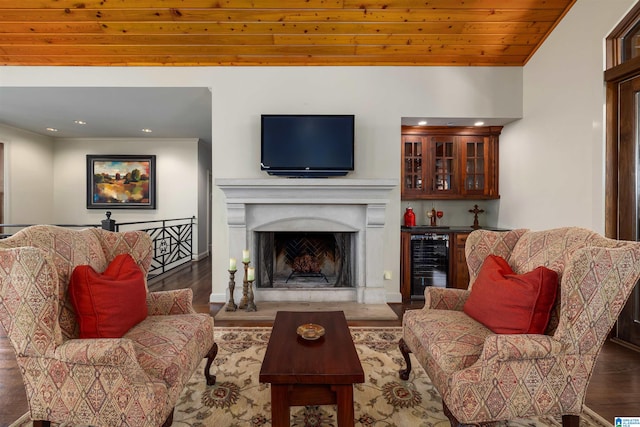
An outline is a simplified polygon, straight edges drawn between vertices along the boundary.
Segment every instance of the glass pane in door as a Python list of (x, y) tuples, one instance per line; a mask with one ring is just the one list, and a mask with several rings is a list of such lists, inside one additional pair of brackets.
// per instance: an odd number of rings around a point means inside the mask
[(404, 185), (405, 189), (414, 190), (420, 190), (422, 187), (422, 144), (420, 139), (410, 141), (406, 141), (404, 145), (404, 156), (405, 154), (404, 163)]
[(471, 191), (480, 191), (484, 190), (485, 183), (484, 176), (484, 143), (481, 139), (467, 142), (466, 147), (466, 170), (465, 189)]
[(435, 144), (433, 180), (433, 190), (438, 191), (447, 191), (452, 188), (454, 165), (454, 160), (453, 156), (454, 150), (454, 146), (453, 141), (437, 141)]

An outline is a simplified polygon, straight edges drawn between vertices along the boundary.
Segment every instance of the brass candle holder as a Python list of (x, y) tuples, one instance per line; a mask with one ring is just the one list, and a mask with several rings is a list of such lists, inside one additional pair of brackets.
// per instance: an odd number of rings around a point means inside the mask
[(234, 301), (235, 278), (234, 277), (237, 270), (228, 270), (230, 275), (229, 284), (229, 301), (226, 306), (225, 310), (228, 311), (236, 311), (238, 307), (237, 306)]
[(248, 299), (246, 309), (247, 312), (250, 312), (257, 311), (257, 308), (254, 302), (254, 298), (253, 285), (254, 280), (248, 280)]
[(250, 263), (249, 261), (243, 261), (244, 267), (243, 289), (243, 295), (240, 302), (238, 306), (239, 309), (244, 309), (247, 307), (248, 299), (248, 282), (247, 278), (248, 272), (248, 267)]

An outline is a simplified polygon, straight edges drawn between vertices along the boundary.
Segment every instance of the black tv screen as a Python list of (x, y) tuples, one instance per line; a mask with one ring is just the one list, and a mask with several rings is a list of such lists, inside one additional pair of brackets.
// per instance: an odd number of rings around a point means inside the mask
[(261, 169), (272, 175), (276, 175), (296, 177), (318, 177), (343, 176), (354, 169), (354, 115), (284, 115), (266, 114), (261, 116)]

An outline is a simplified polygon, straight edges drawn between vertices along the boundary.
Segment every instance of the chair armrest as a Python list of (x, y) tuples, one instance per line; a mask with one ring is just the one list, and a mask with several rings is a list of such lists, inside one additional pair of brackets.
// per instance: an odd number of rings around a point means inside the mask
[(561, 342), (551, 336), (546, 335), (528, 334), (499, 334), (488, 336), (485, 340), (483, 351), (479, 359), (486, 363), (519, 360), (524, 360), (548, 358), (552, 358), (566, 353), (566, 348)]
[(187, 288), (178, 290), (149, 292), (147, 295), (147, 299), (148, 315), (160, 315), (183, 314), (189, 314), (196, 313), (192, 305), (193, 293), (191, 289)]
[(56, 348), (54, 357), (62, 362), (70, 364), (80, 364), (96, 366), (106, 365), (113, 366), (133, 365), (139, 368), (134, 347), (131, 340), (124, 338), (110, 339), (75, 339), (69, 340)]
[[(75, 339), (69, 340), (59, 346), (51, 357), (33, 359), (29, 362), (30, 370), (26, 375), (30, 378), (25, 382), (30, 401), (31, 412), (37, 417), (46, 417), (48, 408), (53, 404), (66, 399), (82, 411), (87, 402), (91, 402), (94, 396), (106, 405), (114, 407), (106, 410), (87, 406), (86, 413), (80, 414), (74, 412), (69, 414), (75, 420), (97, 420), (99, 416), (107, 414), (113, 415), (112, 421), (121, 419), (123, 416), (143, 413), (146, 421), (144, 425), (161, 425), (167, 415), (167, 405), (173, 406), (170, 400), (173, 392), (164, 380), (145, 370), (137, 359), (133, 340), (125, 338), (114, 339)], [(72, 382), (72, 388), (60, 386), (65, 382)], [(133, 418), (136, 425), (140, 425), (141, 418)]]
[(34, 247), (15, 247), (17, 248), (0, 249), (0, 321), (15, 351), (17, 356), (43, 356), (52, 354), (57, 346), (63, 342), (59, 319), (59, 280), (54, 261), (49, 255), (42, 250)]
[(467, 299), (470, 292), (466, 290), (453, 288), (426, 287), (425, 290), (425, 302), (424, 309), (441, 309), (461, 311)]
[[(560, 405), (559, 413), (570, 413), (581, 410), (587, 383), (594, 363), (594, 358), (584, 358), (579, 355), (568, 355), (563, 349), (563, 344), (552, 336), (528, 334), (524, 335), (490, 335), (485, 338), (484, 347), (479, 359), (469, 366), (453, 373), (447, 380), (447, 405), (462, 425), (495, 420), (492, 416), (500, 410), (500, 419), (513, 419), (523, 415), (522, 402), (533, 401), (539, 396), (543, 396), (545, 402), (561, 402), (567, 389), (573, 393), (566, 406)], [(496, 411), (487, 415), (477, 415), (487, 408), (487, 401), (494, 395), (503, 396), (503, 400), (490, 407)], [(470, 402), (469, 396), (479, 396), (478, 403)], [(526, 412), (527, 416), (539, 412)], [(531, 411), (534, 406), (525, 410)]]

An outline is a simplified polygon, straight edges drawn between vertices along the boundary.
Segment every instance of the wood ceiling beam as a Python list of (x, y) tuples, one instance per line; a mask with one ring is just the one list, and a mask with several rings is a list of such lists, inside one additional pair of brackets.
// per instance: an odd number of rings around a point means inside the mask
[(371, 10), (363, 9), (319, 10), (297, 9), (197, 9), (190, 8), (171, 9), (70, 9), (4, 9), (0, 14), (0, 22), (23, 22), (27, 23), (58, 22), (202, 22), (314, 22), (322, 23), (337, 22), (508, 22), (554, 22), (563, 9), (515, 10), (485, 9), (387, 9)]
[(513, 34), (499, 36), (478, 34), (424, 35), (420, 34), (398, 35), (393, 34), (341, 35), (307, 35), (285, 34), (244, 35), (234, 34), (205, 34), (195, 35), (189, 34), (175, 35), (123, 34), (43, 34), (21, 33), (19, 34), (1, 34), (0, 39), (0, 45), (4, 46), (17, 45), (35, 45), (39, 44), (52, 45), (139, 45), (143, 46), (156, 45), (170, 46), (175, 45), (270, 45), (274, 44), (287, 45), (339, 45), (343, 44), (364, 45), (419, 45), (438, 44), (461, 45), (493, 45), (506, 46), (511, 45), (532, 46), (537, 44), (540, 39), (540, 34), (519, 35)]
[(206, 57), (196, 56), (143, 56), (137, 55), (133, 57), (121, 56), (74, 56), (70, 55), (56, 56), (8, 56), (0, 54), (0, 64), (23, 65), (35, 65), (68, 66), (74, 65), (87, 66), (222, 66), (245, 65), (266, 66), (305, 65), (316, 65), (320, 66), (345, 65), (373, 66), (378, 65), (413, 66), (427, 65), (456, 66), (513, 66), (523, 61), (524, 57), (513, 57), (513, 62), (501, 56), (474, 56), (470, 57), (426, 55), (418, 56), (413, 55), (392, 57), (386, 55), (380, 56), (289, 56), (285, 57), (277, 56), (210, 56)]
[(349, 55), (378, 56), (438, 55), (443, 56), (506, 56), (525, 57), (531, 48), (524, 46), (485, 46), (481, 48), (457, 45), (397, 45), (393, 46), (377, 45), (365, 45), (361, 46), (349, 45), (271, 45), (262, 46), (242, 45), (227, 46), (223, 45), (175, 46), (129, 46), (125, 45), (113, 46), (96, 45), (52, 46), (39, 45), (29, 46), (10, 46), (0, 45), (0, 53), (8, 55), (59, 56), (63, 55), (80, 56), (131, 56), (162, 55), (181, 56), (252, 55), (266, 56), (275, 55), (283, 55), (338, 56)]
[(232, 8), (282, 9), (299, 8), (312, 9), (345, 8), (379, 9), (390, 8), (424, 8), (439, 9), (443, 8), (478, 9), (564, 9), (567, 4), (567, 0), (428, 0), (381, 0), (377, 1), (345, 0), (202, 0), (147, 0), (58, 0), (54, 1), (46, 0), (0, 0), (0, 9), (14, 8), (33, 9), (108, 9), (183, 8), (219, 8), (223, 9)]
[(238, 23), (215, 22), (209, 23), (178, 23), (170, 22), (164, 23), (112, 22), (108, 23), (88, 22), (75, 22), (65, 23), (45, 22), (43, 23), (4, 23), (0, 28), (0, 34), (5, 33), (54, 33), (155, 34), (308, 34), (447, 34), (493, 34), (499, 36), (513, 34), (545, 34), (552, 24), (548, 22), (524, 23), (499, 23), (485, 22), (465, 23), (461, 22), (455, 23), (428, 22), (424, 23), (286, 23), (264, 23), (260, 22)]

